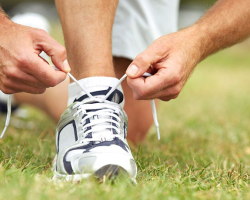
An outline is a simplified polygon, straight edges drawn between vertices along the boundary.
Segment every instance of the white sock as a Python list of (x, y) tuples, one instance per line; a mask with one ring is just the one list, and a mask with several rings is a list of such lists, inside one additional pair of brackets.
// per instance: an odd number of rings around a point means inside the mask
[[(90, 77), (82, 79), (78, 81), (88, 92), (92, 92), (96, 91), (107, 90), (110, 86), (111, 88), (116, 85), (119, 81), (117, 78), (111, 77), (101, 77), (97, 76), (99, 77)], [(85, 93), (77, 84), (73, 82), (74, 83), (69, 84), (68, 89), (68, 106), (72, 104), (76, 98), (77, 98), (80, 96), (85, 94)], [(123, 93), (121, 85), (120, 85), (116, 88)], [(104, 97), (106, 95), (99, 95)]]

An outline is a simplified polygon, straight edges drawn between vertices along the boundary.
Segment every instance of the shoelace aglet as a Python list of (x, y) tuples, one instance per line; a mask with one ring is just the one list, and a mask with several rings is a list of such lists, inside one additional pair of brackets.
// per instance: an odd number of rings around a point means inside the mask
[(157, 131), (158, 140), (160, 140), (160, 136), (159, 125), (157, 117), (157, 113), (156, 109), (155, 102), (154, 100), (149, 101), (151, 102), (151, 105), (153, 116), (154, 121)]
[(160, 134), (159, 127), (160, 126), (156, 127), (157, 131), (158, 140), (160, 140)]
[(1, 139), (3, 137), (6, 131), (10, 121), (11, 111), (11, 103), (12, 95), (11, 93), (8, 97), (7, 108), (7, 114), (4, 130), (3, 129), (2, 133), (0, 137)]

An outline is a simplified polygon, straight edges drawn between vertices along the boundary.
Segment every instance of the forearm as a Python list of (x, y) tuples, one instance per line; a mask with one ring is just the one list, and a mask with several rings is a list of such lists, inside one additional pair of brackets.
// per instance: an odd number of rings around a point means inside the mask
[(195, 35), (197, 45), (200, 52), (200, 60), (204, 59), (211, 54), (219, 50), (235, 44), (247, 38), (250, 34), (250, 0), (218, 0), (218, 2), (199, 20), (192, 26), (188, 28), (192, 30), (193, 35)]

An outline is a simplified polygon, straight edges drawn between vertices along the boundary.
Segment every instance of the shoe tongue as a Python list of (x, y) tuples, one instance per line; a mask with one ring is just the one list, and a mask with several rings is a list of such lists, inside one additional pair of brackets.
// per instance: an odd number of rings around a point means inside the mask
[[(79, 80), (79, 83), (93, 96), (97, 97), (104, 98), (109, 91), (115, 86), (116, 86), (119, 81), (118, 79), (110, 77), (91, 77)], [(77, 85), (78, 84), (73, 83), (69, 85), (69, 98), (68, 105), (72, 104), (74, 102), (82, 101), (90, 97)], [(123, 107), (124, 101), (123, 92), (121, 87), (120, 85), (108, 96), (107, 100), (121, 104), (121, 102)]]

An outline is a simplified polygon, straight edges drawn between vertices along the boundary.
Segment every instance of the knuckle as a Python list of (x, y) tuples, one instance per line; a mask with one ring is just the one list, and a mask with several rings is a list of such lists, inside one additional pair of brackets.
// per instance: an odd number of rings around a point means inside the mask
[(42, 89), (38, 89), (34, 92), (36, 92), (36, 94), (43, 94), (46, 90), (46, 88), (40, 88)]
[(49, 35), (45, 30), (36, 28), (31, 28), (30, 34), (34, 42), (35, 41), (44, 41), (48, 39), (48, 37), (50, 37)]
[(146, 96), (147, 93), (145, 92), (146, 91), (139, 88), (137, 91), (137, 93), (139, 97), (143, 97)]
[[(6, 76), (6, 77), (10, 77), (14, 78), (17, 77), (18, 74), (16, 70), (12, 68), (8, 68), (8, 70), (7, 68), (5, 72)], [(3, 81), (6, 81), (6, 79), (3, 79)]]
[(14, 93), (12, 89), (8, 88), (5, 86), (1, 86), (1, 91), (6, 94), (10, 94)]
[(38, 36), (41, 37), (43, 37), (47, 35), (47, 32), (45, 30), (36, 28), (33, 28), (33, 33)]
[(150, 95), (151, 94), (150, 91), (143, 89), (139, 89), (138, 91), (137, 89), (138, 99), (142, 100), (143, 99), (147, 99)]
[(20, 54), (17, 58), (18, 63), (23, 66), (28, 66), (30, 62), (29, 61), (28, 56), (25, 54)]
[(172, 83), (175, 84), (179, 83), (181, 81), (181, 77), (179, 73), (175, 73), (172, 78)]
[(140, 63), (146, 63), (146, 61), (145, 57), (141, 54), (137, 56), (136, 56), (135, 60)]
[(175, 88), (174, 86), (173, 95), (176, 96), (177, 95), (178, 96), (181, 91), (181, 87), (180, 86), (176, 86)]
[(180, 95), (178, 94), (177, 94), (173, 96), (172, 95), (171, 99), (175, 99)]
[(9, 82), (8, 78), (3, 78), (1, 81), (1, 82), (3, 86), (2, 86), (5, 90), (8, 86), (9, 88), (10, 80)]
[(64, 46), (60, 45), (59, 44), (58, 51), (62, 54), (60, 55), (64, 55), (62, 56), (66, 55), (66, 48)]
[(133, 98), (136, 100), (141, 100), (141, 98), (138, 94), (134, 92), (133, 94)]

